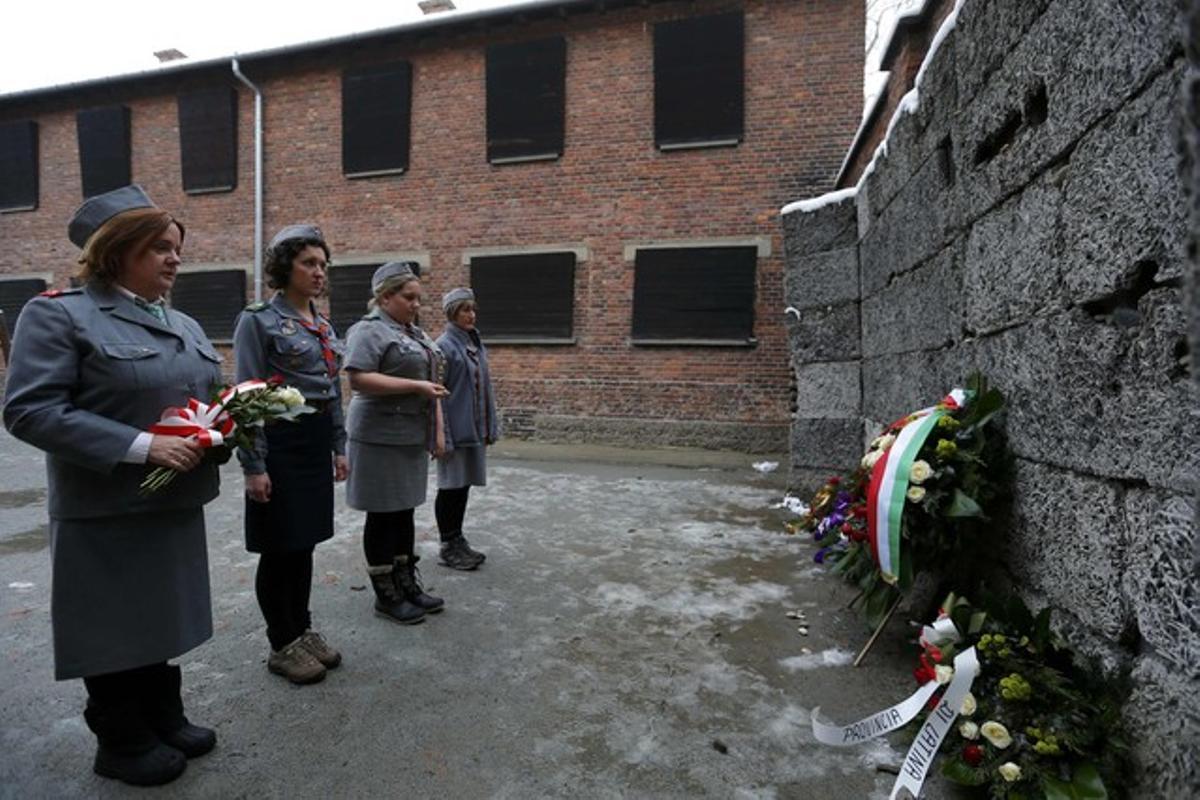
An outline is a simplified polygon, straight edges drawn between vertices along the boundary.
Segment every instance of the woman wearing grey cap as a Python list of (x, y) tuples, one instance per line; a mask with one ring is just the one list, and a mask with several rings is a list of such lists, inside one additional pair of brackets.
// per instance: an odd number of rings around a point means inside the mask
[(373, 273), (370, 312), (349, 329), (346, 367), (354, 393), (348, 411), (349, 454), (352, 467), (346, 498), (351, 507), (367, 512), (363, 537), (364, 554), (375, 595), (375, 613), (403, 625), (422, 621), (425, 614), (440, 611), (445, 602), (423, 591), (416, 569), (414, 509), (425, 501), (429, 454), (442, 455), (445, 443), (440, 400), (449, 394), (439, 380), (443, 360), (437, 345), (414, 323), (420, 304), (421, 285), (410, 262), (388, 262)]
[(486, 447), (498, 439), (499, 429), (486, 350), (475, 327), (476, 315), (475, 297), (472, 289), (461, 287), (444, 294), (442, 304), (448, 323), (437, 342), (446, 358), (446, 385), (451, 395), (443, 403), (446, 420), (447, 455), (438, 463), (438, 491), (435, 501), (435, 512), (441, 540), (440, 558), (443, 565), (460, 570), (474, 570), (485, 560), (485, 555), (472, 549), (463, 534), (463, 524), (470, 486), (486, 486)]
[[(217, 463), (192, 439), (153, 434), (148, 430), (167, 408), (185, 406), (190, 397), (205, 401), (221, 381), (220, 358), (199, 325), (189, 317), (162, 304), (180, 269), (184, 226), (155, 205), (140, 187), (129, 186), (91, 198), (77, 210), (68, 227), (69, 239), (81, 248), (82, 287), (48, 292), (29, 301), (20, 315), (8, 369), (4, 421), (11, 434), (46, 451), (52, 564), (51, 611), (56, 679), (83, 678), (88, 697), (84, 718), (98, 740), (94, 772), (139, 786), (167, 783), (185, 771), (186, 759), (208, 753), (217, 742), (214, 731), (190, 724), (183, 712), (180, 668), (167, 662), (211, 638), (212, 621), (203, 505), (218, 495)], [(180, 473), (169, 486), (148, 496), (139, 490), (152, 464)]]
[(320, 229), (308, 224), (285, 226), (270, 243), (266, 268), (270, 285), (278, 290), (270, 301), (249, 305), (239, 318), (234, 336), (238, 380), (279, 378), (299, 390), (317, 413), (301, 416), (293, 423), (268, 426), (261, 430), (253, 451), (238, 451), (245, 476), (245, 533), (247, 550), (260, 554), (255, 582), (256, 596), (267, 626), (269, 671), (298, 684), (316, 683), (341, 662), (341, 656), (314, 628), (309, 607), (315, 544), (333, 537), (334, 481), (344, 481), (348, 471), (339, 371), (343, 347), (329, 321), (317, 311), (314, 301), (324, 292), (330, 252)]

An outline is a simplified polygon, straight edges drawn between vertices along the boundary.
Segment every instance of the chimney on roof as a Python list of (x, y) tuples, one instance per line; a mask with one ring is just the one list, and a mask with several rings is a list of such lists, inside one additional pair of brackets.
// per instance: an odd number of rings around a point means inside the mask
[(437, 13), (455, 10), (455, 6), (452, 0), (419, 0), (418, 5), (425, 15), (429, 15)]
[(177, 49), (172, 48), (154, 52), (154, 55), (160, 63), (165, 63), (177, 60), (186, 59), (187, 57), (184, 53)]

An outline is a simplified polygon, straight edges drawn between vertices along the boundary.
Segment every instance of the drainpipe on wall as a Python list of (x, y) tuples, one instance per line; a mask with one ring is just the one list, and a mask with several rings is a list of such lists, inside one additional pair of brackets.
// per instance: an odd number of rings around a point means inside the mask
[(263, 98), (261, 90), (240, 71), (237, 57), (233, 58), (231, 63), (233, 74), (244, 84), (254, 92), (255, 100), (254, 131), (255, 153), (255, 221), (254, 244), (254, 301), (259, 302), (262, 298), (262, 253), (263, 231)]

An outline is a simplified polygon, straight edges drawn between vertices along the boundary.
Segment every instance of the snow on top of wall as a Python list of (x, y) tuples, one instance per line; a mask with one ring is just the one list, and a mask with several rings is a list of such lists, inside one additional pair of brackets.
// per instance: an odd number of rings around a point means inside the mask
[(855, 195), (866, 179), (874, 170), (877, 160), (887, 154), (887, 146), (894, 128), (900, 119), (906, 114), (916, 112), (919, 107), (919, 91), (922, 79), (928, 67), (944, 41), (956, 25), (957, 17), (966, 0), (956, 0), (954, 7), (939, 27), (921, 64), (915, 79), (913, 88), (902, 98), (890, 119), (884, 139), (880, 142), (855, 186), (829, 193), (816, 197), (787, 204), (780, 211), (781, 215), (798, 211), (807, 213)]
[(819, 209), (827, 205), (835, 204), (847, 198), (855, 196), (857, 192), (857, 187), (852, 187), (793, 202), (783, 207), (780, 212), (783, 215), (796, 211), (808, 213)]

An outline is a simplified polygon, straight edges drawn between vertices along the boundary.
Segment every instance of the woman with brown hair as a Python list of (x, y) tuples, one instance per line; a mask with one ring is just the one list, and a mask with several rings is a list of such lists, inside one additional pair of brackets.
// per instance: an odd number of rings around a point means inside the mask
[(303, 393), (306, 403), (318, 412), (299, 417), (293, 424), (267, 426), (256, 439), (254, 451), (238, 451), (245, 476), (245, 533), (247, 550), (260, 554), (255, 583), (256, 597), (265, 620), (269, 645), (268, 670), (300, 685), (318, 682), (341, 663), (342, 657), (314, 628), (309, 607), (316, 544), (333, 537), (334, 482), (345, 480), (348, 472), (339, 371), (342, 347), (330, 322), (317, 309), (314, 301), (324, 293), (330, 252), (321, 230), (312, 224), (285, 226), (271, 241), (265, 270), (276, 293), (270, 301), (252, 304), (240, 316), (233, 336), (238, 381), (276, 377)]
[[(180, 269), (184, 226), (154, 204), (140, 187), (129, 186), (90, 199), (77, 210), (68, 227), (69, 239), (82, 248), (82, 288), (46, 292), (25, 305), (15, 333), (7, 377), (4, 422), (11, 434), (47, 452), (52, 573), (51, 604), (56, 679), (83, 678), (88, 697), (84, 718), (98, 740), (94, 771), (138, 786), (168, 783), (184, 771), (187, 759), (209, 752), (217, 741), (214, 731), (190, 724), (183, 713), (180, 667), (166, 663), (212, 637), (212, 621), (203, 505), (218, 495), (217, 465), (194, 440), (148, 432), (166, 408), (184, 406), (190, 398), (206, 399), (221, 379), (220, 358), (195, 320), (162, 304)], [(167, 489), (147, 495), (139, 491), (150, 464), (180, 472)]]

